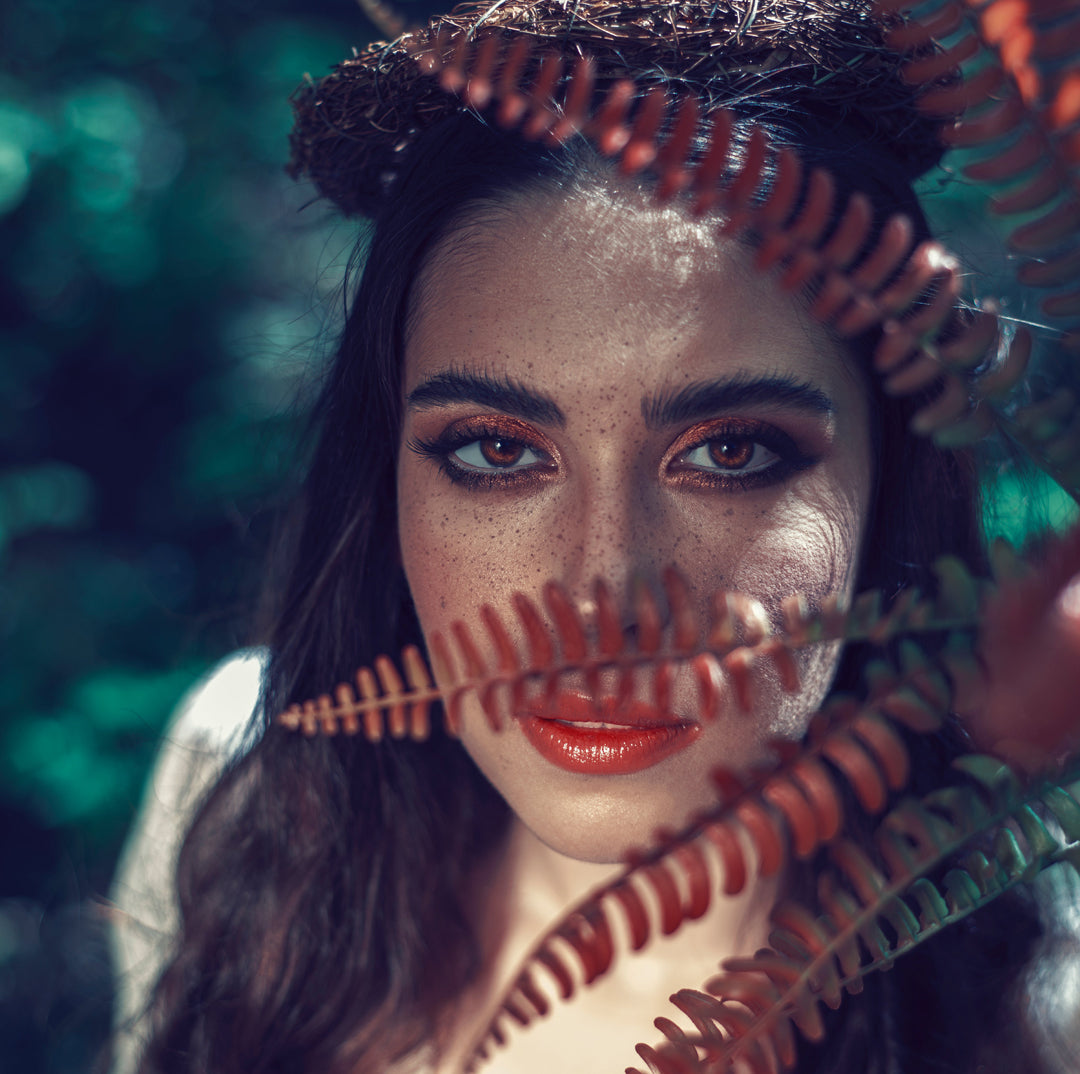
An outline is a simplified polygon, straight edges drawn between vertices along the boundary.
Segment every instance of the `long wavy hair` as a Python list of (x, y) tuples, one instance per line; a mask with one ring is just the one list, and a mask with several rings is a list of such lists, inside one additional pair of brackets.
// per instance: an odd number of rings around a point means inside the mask
[[(412, 285), (435, 244), (484, 208), (529, 190), (557, 197), (594, 180), (606, 167), (585, 144), (551, 150), (490, 129), (473, 116), (449, 117), (417, 141), (374, 228), (361, 280), (313, 419), (314, 449), (306, 479), (288, 518), (283, 556), (267, 582), (272, 615), (262, 638), (271, 652), (262, 731), (254, 747), (230, 766), (199, 812), (183, 847), (177, 871), (181, 926), (177, 950), (153, 997), (153, 1035), (143, 1060), (143, 1074), (187, 1071), (233, 1074), (377, 1072), (435, 1039), (438, 1022), (479, 970), (471, 916), (474, 885), (507, 831), (508, 809), (455, 740), (437, 730), (428, 743), (297, 737), (265, 720), (295, 700), (318, 696), (379, 654), (423, 643), (398, 555), (395, 473), (401, 418), (401, 372)], [(931, 945), (842, 1011), (823, 1045), (804, 1047), (799, 1071), (964, 1070), (973, 1056), (987, 999), (1002, 996), (1025, 955), (1032, 932), (1019, 927), (1016, 907), (1001, 900), (973, 927)], [(976, 478), (966, 454), (939, 451), (907, 430), (913, 404), (886, 399), (869, 375), (877, 479), (857, 585), (891, 594), (906, 586), (931, 587), (930, 562), (945, 552), (982, 563)], [(902, 166), (887, 148), (787, 104), (766, 118), (775, 140), (832, 169), (840, 188), (865, 190), (884, 214), (904, 210), (924, 236), (928, 230)], [(954, 752), (945, 736), (920, 747), (914, 766), (927, 787), (937, 780)], [(838, 686), (855, 687), (865, 655), (849, 646), (837, 675)], [(992, 950), (997, 961), (991, 975), (982, 953)]]

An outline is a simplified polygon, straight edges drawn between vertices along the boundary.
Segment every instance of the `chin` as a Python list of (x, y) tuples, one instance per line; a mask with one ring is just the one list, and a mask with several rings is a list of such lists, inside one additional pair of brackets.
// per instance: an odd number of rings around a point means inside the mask
[(802, 691), (786, 694), (768, 670), (757, 679), (757, 703), (751, 712), (741, 711), (731, 699), (711, 721), (674, 713), (693, 713), (693, 695), (677, 683), (672, 711), (657, 710), (641, 700), (617, 704), (591, 701), (568, 690), (504, 716), (502, 731), (493, 730), (476, 702), (465, 701), (461, 731), (462, 742), (471, 757), (523, 825), (550, 849), (575, 860), (597, 863), (617, 863), (683, 829), (717, 805), (718, 796), (712, 774), (718, 768), (741, 773), (771, 757), (771, 739), (799, 739), (805, 731), (808, 716), (824, 692), (827, 678), (814, 672), (833, 654), (818, 654), (808, 662)]
[(643, 851), (656, 843), (660, 832), (678, 830), (691, 821), (693, 813), (677, 808), (644, 808), (629, 805), (609, 796), (595, 795), (580, 803), (564, 802), (548, 810), (515, 809), (515, 813), (540, 841), (558, 853), (575, 860), (600, 864), (622, 863), (636, 851)]
[(685, 827), (717, 801), (704, 757), (682, 756), (661, 762), (643, 771), (620, 775), (586, 775), (564, 771), (537, 755), (521, 735), (509, 729), (503, 733), (515, 748), (489, 752), (466, 736), (466, 748), (522, 824), (550, 849), (575, 860), (597, 863), (622, 863), (632, 852), (644, 850), (656, 843), (662, 831), (673, 832)]

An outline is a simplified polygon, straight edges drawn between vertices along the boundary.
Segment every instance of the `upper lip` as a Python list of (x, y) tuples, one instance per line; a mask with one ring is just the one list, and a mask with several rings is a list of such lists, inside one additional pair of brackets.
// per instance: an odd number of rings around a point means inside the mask
[(659, 727), (668, 727), (693, 723), (690, 719), (662, 709), (644, 701), (633, 699), (620, 703), (617, 698), (610, 696), (595, 698), (573, 691), (558, 691), (550, 701), (544, 698), (527, 704), (519, 715), (572, 723), (600, 722), (612, 725), (638, 728)]

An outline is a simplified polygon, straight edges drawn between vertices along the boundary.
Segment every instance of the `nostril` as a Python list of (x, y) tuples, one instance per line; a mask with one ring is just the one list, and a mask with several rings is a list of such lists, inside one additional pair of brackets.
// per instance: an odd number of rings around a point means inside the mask
[(623, 580), (616, 590), (606, 577), (595, 578), (588, 594), (579, 596), (560, 583), (550, 582), (545, 586), (543, 602), (565, 656), (578, 659), (586, 649), (604, 656), (614, 656), (629, 650), (646, 654), (658, 652), (666, 645), (678, 652), (694, 651), (707, 627), (692, 597), (688, 581), (675, 567), (667, 567), (658, 583), (639, 573)]
[(594, 629), (600, 651), (606, 654), (615, 654), (622, 651), (628, 638), (627, 627), (629, 621), (621, 614), (619, 606), (603, 578), (596, 578), (593, 585), (595, 610), (593, 619)]
[(637, 649), (644, 653), (654, 653), (660, 649), (668, 619), (664, 609), (653, 588), (644, 578), (638, 576), (632, 582), (632, 598), (636, 629)]

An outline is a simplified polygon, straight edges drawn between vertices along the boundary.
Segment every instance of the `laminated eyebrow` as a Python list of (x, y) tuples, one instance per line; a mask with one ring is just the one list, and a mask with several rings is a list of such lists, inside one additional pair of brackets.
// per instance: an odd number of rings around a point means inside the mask
[(814, 386), (781, 376), (757, 377), (741, 376), (724, 380), (691, 384), (677, 390), (656, 393), (642, 400), (641, 411), (648, 428), (658, 428), (713, 416), (720, 411), (760, 405), (792, 407), (827, 416), (835, 412), (834, 404), (827, 394)]
[(521, 418), (564, 427), (566, 419), (558, 405), (547, 395), (509, 378), (452, 370), (440, 373), (424, 381), (408, 394), (406, 402), (409, 407), (420, 409), (457, 403), (472, 403), (490, 407)]

